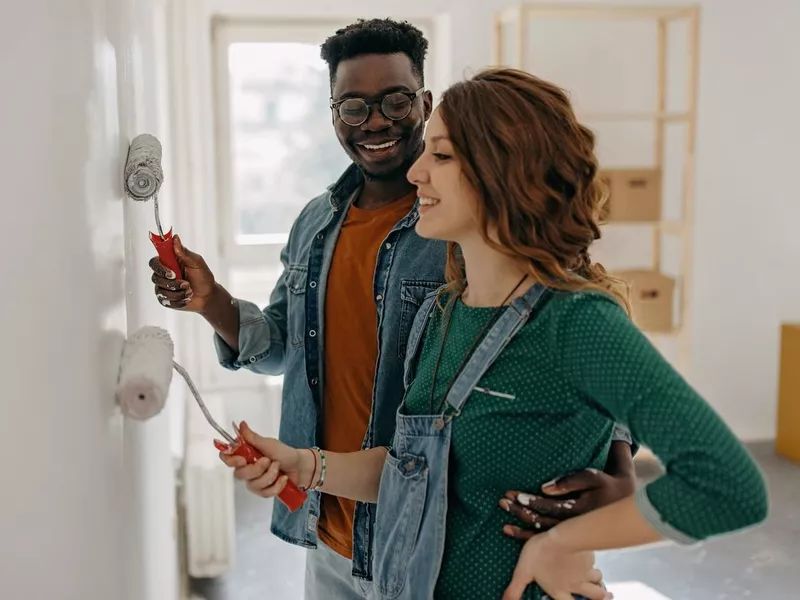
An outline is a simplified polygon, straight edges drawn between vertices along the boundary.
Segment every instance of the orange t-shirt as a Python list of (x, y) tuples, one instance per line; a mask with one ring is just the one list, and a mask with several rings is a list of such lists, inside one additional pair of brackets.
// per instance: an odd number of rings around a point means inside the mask
[[(378, 251), (392, 228), (412, 209), (417, 193), (373, 210), (363, 210), (352, 204), (345, 219), (334, 252), (327, 284), (325, 304), (325, 362), (322, 419), (322, 447), (333, 452), (354, 452), (360, 450), (369, 424), (374, 380), (378, 355), (377, 322), (377, 309), (373, 286)], [(319, 540), (344, 557), (352, 559), (352, 533), (355, 505), (354, 501), (323, 494), (318, 529)]]

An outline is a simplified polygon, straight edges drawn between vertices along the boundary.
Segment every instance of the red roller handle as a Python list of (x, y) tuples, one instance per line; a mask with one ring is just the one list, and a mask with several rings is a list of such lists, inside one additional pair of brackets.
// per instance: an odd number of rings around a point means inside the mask
[[(248, 464), (252, 464), (264, 456), (258, 450), (244, 440), (239, 440), (232, 446), (215, 441), (214, 443), (216, 448), (221, 451), (245, 458)], [(307, 493), (301, 490), (289, 479), (286, 485), (278, 497), (286, 506), (292, 513), (302, 506), (307, 497)]]
[(172, 228), (165, 235), (163, 240), (158, 234), (150, 232), (149, 235), (151, 241), (155, 247), (161, 264), (175, 273), (178, 280), (182, 279), (183, 275), (174, 250)]

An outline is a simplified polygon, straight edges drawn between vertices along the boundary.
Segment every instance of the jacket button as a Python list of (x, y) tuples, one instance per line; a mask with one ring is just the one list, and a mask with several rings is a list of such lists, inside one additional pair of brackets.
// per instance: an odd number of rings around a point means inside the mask
[(314, 330), (310, 330), (308, 334), (311, 338), (314, 338), (316, 335), (316, 331)]
[(254, 363), (256, 362), (256, 358), (255, 356), (251, 356), (249, 360), (250, 363)]
[(311, 384), (312, 386), (316, 386), (318, 383), (318, 379), (316, 378), (312, 378), (311, 380)]

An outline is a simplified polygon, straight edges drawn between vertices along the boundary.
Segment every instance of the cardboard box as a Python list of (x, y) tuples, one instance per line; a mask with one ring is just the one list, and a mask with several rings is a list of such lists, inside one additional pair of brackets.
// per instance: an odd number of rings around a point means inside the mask
[(599, 177), (608, 187), (609, 197), (601, 217), (605, 222), (657, 222), (661, 220), (662, 213), (661, 172), (657, 169), (606, 169), (599, 172)]
[(785, 458), (800, 463), (800, 324), (783, 324), (781, 330), (779, 383), (777, 419), (776, 453)]
[(634, 321), (639, 328), (646, 332), (661, 333), (670, 332), (673, 328), (673, 315), (675, 284), (674, 279), (656, 271), (648, 270), (630, 270), (613, 273), (614, 275), (628, 282), (630, 286), (630, 297)]

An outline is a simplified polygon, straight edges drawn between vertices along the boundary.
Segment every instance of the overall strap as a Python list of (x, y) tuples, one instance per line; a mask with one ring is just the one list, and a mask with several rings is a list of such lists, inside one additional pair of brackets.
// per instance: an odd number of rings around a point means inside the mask
[(407, 390), (414, 378), (415, 370), (421, 344), (420, 343), (424, 338), (424, 334), (433, 314), (433, 309), (439, 293), (439, 289), (437, 291), (430, 294), (425, 298), (418, 311), (412, 326), (407, 343), (406, 357), (404, 363), (404, 387)]
[(544, 293), (548, 289), (537, 283), (532, 286), (524, 295), (514, 300), (491, 328), (474, 352), (452, 386), (446, 400), (456, 414), (460, 412), (474, 388), (505, 347), (528, 320), (532, 311)]

